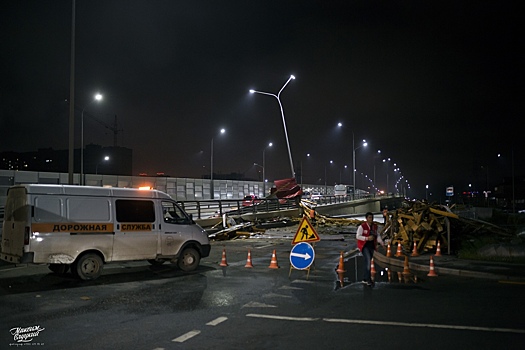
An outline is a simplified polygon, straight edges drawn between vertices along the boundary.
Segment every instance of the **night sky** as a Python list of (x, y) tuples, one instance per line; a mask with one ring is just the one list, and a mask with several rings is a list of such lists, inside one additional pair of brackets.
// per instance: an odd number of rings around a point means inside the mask
[[(446, 186), (453, 185), (457, 191), (467, 190), (469, 184), (481, 191), (511, 176), (513, 155), (516, 176), (524, 176), (524, 93), (523, 6), (514, 1), (240, 1), (76, 0), (76, 54), (75, 105), (110, 125), (116, 114), (119, 124), (118, 145), (133, 149), (133, 174), (163, 172), (175, 177), (199, 177), (210, 172), (210, 139), (214, 139), (214, 171), (223, 174), (237, 172), (254, 179), (260, 178), (263, 150), (270, 141), (274, 146), (265, 150), (266, 176), (270, 181), (292, 175), (279, 107), (276, 98), (249, 93), (249, 88), (276, 94), (292, 73), (297, 78), (289, 83), (281, 95), (295, 168), (303, 182), (317, 184), (352, 183), (352, 134), (357, 147), (364, 138), (369, 145), (356, 150), (357, 185), (363, 184), (361, 172), (376, 180), (377, 187), (384, 190), (388, 171), (391, 192), (395, 178), (394, 161), (410, 185), (409, 196), (424, 197), (426, 184), (436, 197), (444, 197)], [(68, 149), (68, 110), (65, 99), (69, 98), (71, 22), (71, 0), (6, 0), (0, 6), (1, 59), (0, 151), (33, 151), (41, 148)], [(84, 144), (113, 145), (113, 132), (86, 116)], [(80, 115), (76, 119), (75, 147), (80, 146)], [(97, 91), (105, 95), (102, 103), (91, 103)], [(381, 159), (391, 157), (389, 168)]]

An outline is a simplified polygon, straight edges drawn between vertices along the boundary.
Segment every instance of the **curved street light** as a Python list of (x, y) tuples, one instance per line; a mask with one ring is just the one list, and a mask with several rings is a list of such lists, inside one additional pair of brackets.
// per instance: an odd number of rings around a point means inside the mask
[(94, 99), (83, 108), (81, 114), (81, 159), (80, 180), (80, 185), (84, 185), (85, 181), (84, 180), (84, 112), (86, 108), (95, 102), (100, 102), (103, 98), (103, 97), (100, 93), (96, 93), (98, 94), (95, 94)]
[(289, 78), (279, 91), (277, 95), (271, 93), (254, 90), (253, 89), (249, 90), (251, 94), (256, 93), (271, 96), (276, 98), (279, 104), (282, 118), (285, 136), (288, 149), (288, 152), (291, 170), (292, 178), (295, 178), (295, 174), (294, 170), (292, 157), (291, 152), (288, 135), (286, 125), (284, 113), (281, 101), (280, 100), (280, 95), (281, 93), (290, 81), (290, 80), (295, 79), (295, 75), (291, 75)]

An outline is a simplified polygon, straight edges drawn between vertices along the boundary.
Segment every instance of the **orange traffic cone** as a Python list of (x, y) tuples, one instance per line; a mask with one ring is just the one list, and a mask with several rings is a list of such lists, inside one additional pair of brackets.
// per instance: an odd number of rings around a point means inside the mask
[(271, 262), (269, 266), (269, 268), (274, 269), (278, 269), (279, 267), (277, 261), (276, 255), (276, 251), (274, 248), (272, 255)]
[(376, 272), (374, 263), (374, 259), (372, 257), (371, 261), (370, 272), (373, 274), (377, 273)]
[(344, 261), (343, 252), (341, 251), (339, 260), (339, 264), (337, 269), (336, 272), (341, 273), (346, 272), (346, 270), (344, 268)]
[(248, 268), (253, 268), (252, 262), (251, 259), (251, 252), (249, 248), (248, 252), (247, 261), (245, 266), (243, 267)]
[(390, 269), (387, 270), (388, 282), (391, 283), (392, 281), (392, 274)]
[(397, 272), (397, 275), (399, 283), (402, 283), (403, 281), (403, 279), (402, 272)]
[(395, 256), (396, 257), (401, 257), (403, 255), (402, 252), (401, 244), (399, 241), (398, 244), (397, 250)]
[(411, 256), (414, 257), (419, 256), (419, 254), (417, 250), (417, 246), (415, 241), (414, 244), (413, 250)]
[(440, 242), (438, 239), (436, 252), (435, 256), (442, 256), (441, 253)]
[(403, 275), (407, 275), (411, 274), (410, 270), (409, 269), (408, 256), (405, 256), (404, 265)]
[(390, 243), (388, 243), (387, 248), (387, 250), (386, 257), (390, 257), (392, 256), (391, 247)]
[(224, 267), (227, 266), (228, 266), (228, 264), (226, 260), (226, 253), (224, 248), (223, 250), (221, 262), (219, 265)]
[(340, 284), (340, 287), (344, 287), (344, 272), (338, 272), (338, 276)]
[(433, 257), (432, 255), (430, 258), (430, 270), (428, 274), (426, 275), (432, 277), (436, 277), (438, 276), (435, 271)]

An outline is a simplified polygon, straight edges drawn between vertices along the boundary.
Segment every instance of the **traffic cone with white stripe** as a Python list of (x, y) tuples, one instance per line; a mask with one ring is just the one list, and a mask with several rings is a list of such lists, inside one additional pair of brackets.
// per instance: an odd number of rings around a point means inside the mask
[(396, 257), (401, 257), (403, 255), (402, 252), (401, 244), (399, 241), (398, 244), (397, 250), (395, 256)]
[(219, 265), (224, 267), (228, 266), (228, 264), (226, 260), (226, 254), (225, 249), (223, 249), (221, 263)]
[(276, 255), (276, 251), (274, 248), (272, 255), (271, 262), (269, 266), (269, 268), (274, 269), (278, 269), (279, 267), (277, 261)]
[(390, 257), (392, 256), (391, 247), (390, 243), (388, 243), (387, 248), (387, 250), (386, 257)]
[(433, 257), (432, 255), (430, 258), (430, 270), (427, 276), (432, 277), (436, 277), (438, 276), (435, 270), (434, 264)]
[(438, 239), (437, 244), (436, 252), (435, 256), (442, 256), (441, 253), (440, 242)]
[(414, 244), (413, 250), (411, 256), (414, 257), (419, 256), (419, 254), (417, 250), (417, 245), (415, 241)]
[(373, 274), (377, 273), (376, 272), (375, 267), (374, 260), (372, 257), (371, 261), (370, 272)]
[(247, 261), (245, 266), (243, 267), (248, 268), (253, 268), (253, 265), (251, 259), (251, 251), (249, 248), (248, 252)]
[(346, 270), (344, 268), (344, 261), (343, 252), (341, 251), (339, 260), (339, 264), (337, 269), (336, 272), (341, 273), (346, 272)]

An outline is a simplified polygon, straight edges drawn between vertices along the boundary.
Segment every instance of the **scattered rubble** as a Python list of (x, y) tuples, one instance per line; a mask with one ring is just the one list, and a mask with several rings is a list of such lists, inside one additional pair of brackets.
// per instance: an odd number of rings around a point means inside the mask
[[(505, 244), (517, 237), (503, 228), (484, 221), (460, 217), (454, 213), (446, 206), (419, 201), (405, 201), (401, 208), (386, 213), (386, 224), (378, 223), (382, 239), (391, 242), (394, 248), (400, 243), (404, 253), (408, 255), (412, 253), (415, 244), (418, 255), (428, 250), (434, 252), (439, 241), (442, 250), (456, 252), (466, 244), (472, 245), (474, 241), (488, 241), (492, 244)], [(250, 222), (238, 222), (232, 217), (224, 216), (223, 220), (208, 230), (210, 239), (219, 240), (226, 240), (241, 239), (264, 236), (267, 229), (292, 226), (299, 224), (301, 218), (279, 217), (264, 221)], [(317, 230), (322, 230), (324, 234), (356, 233), (352, 229), (357, 227), (364, 221), (351, 218), (334, 218), (320, 214), (315, 210), (316, 206), (310, 202), (302, 200), (300, 204), (304, 215), (308, 217)], [(522, 252), (514, 251), (505, 255), (522, 255)], [(484, 249), (489, 252), (502, 250), (500, 246), (498, 249)]]
[(418, 201), (409, 202), (405, 201), (402, 208), (387, 213), (387, 221), (381, 233), (381, 237), (396, 245), (400, 242), (404, 252), (412, 252), (415, 242), (418, 253), (435, 249), (439, 240), (441, 248), (459, 249), (462, 240), (474, 239), (480, 235), (488, 234), (504, 240), (514, 236), (505, 230), (488, 222), (460, 217), (452, 212), (450, 208), (446, 206)]

